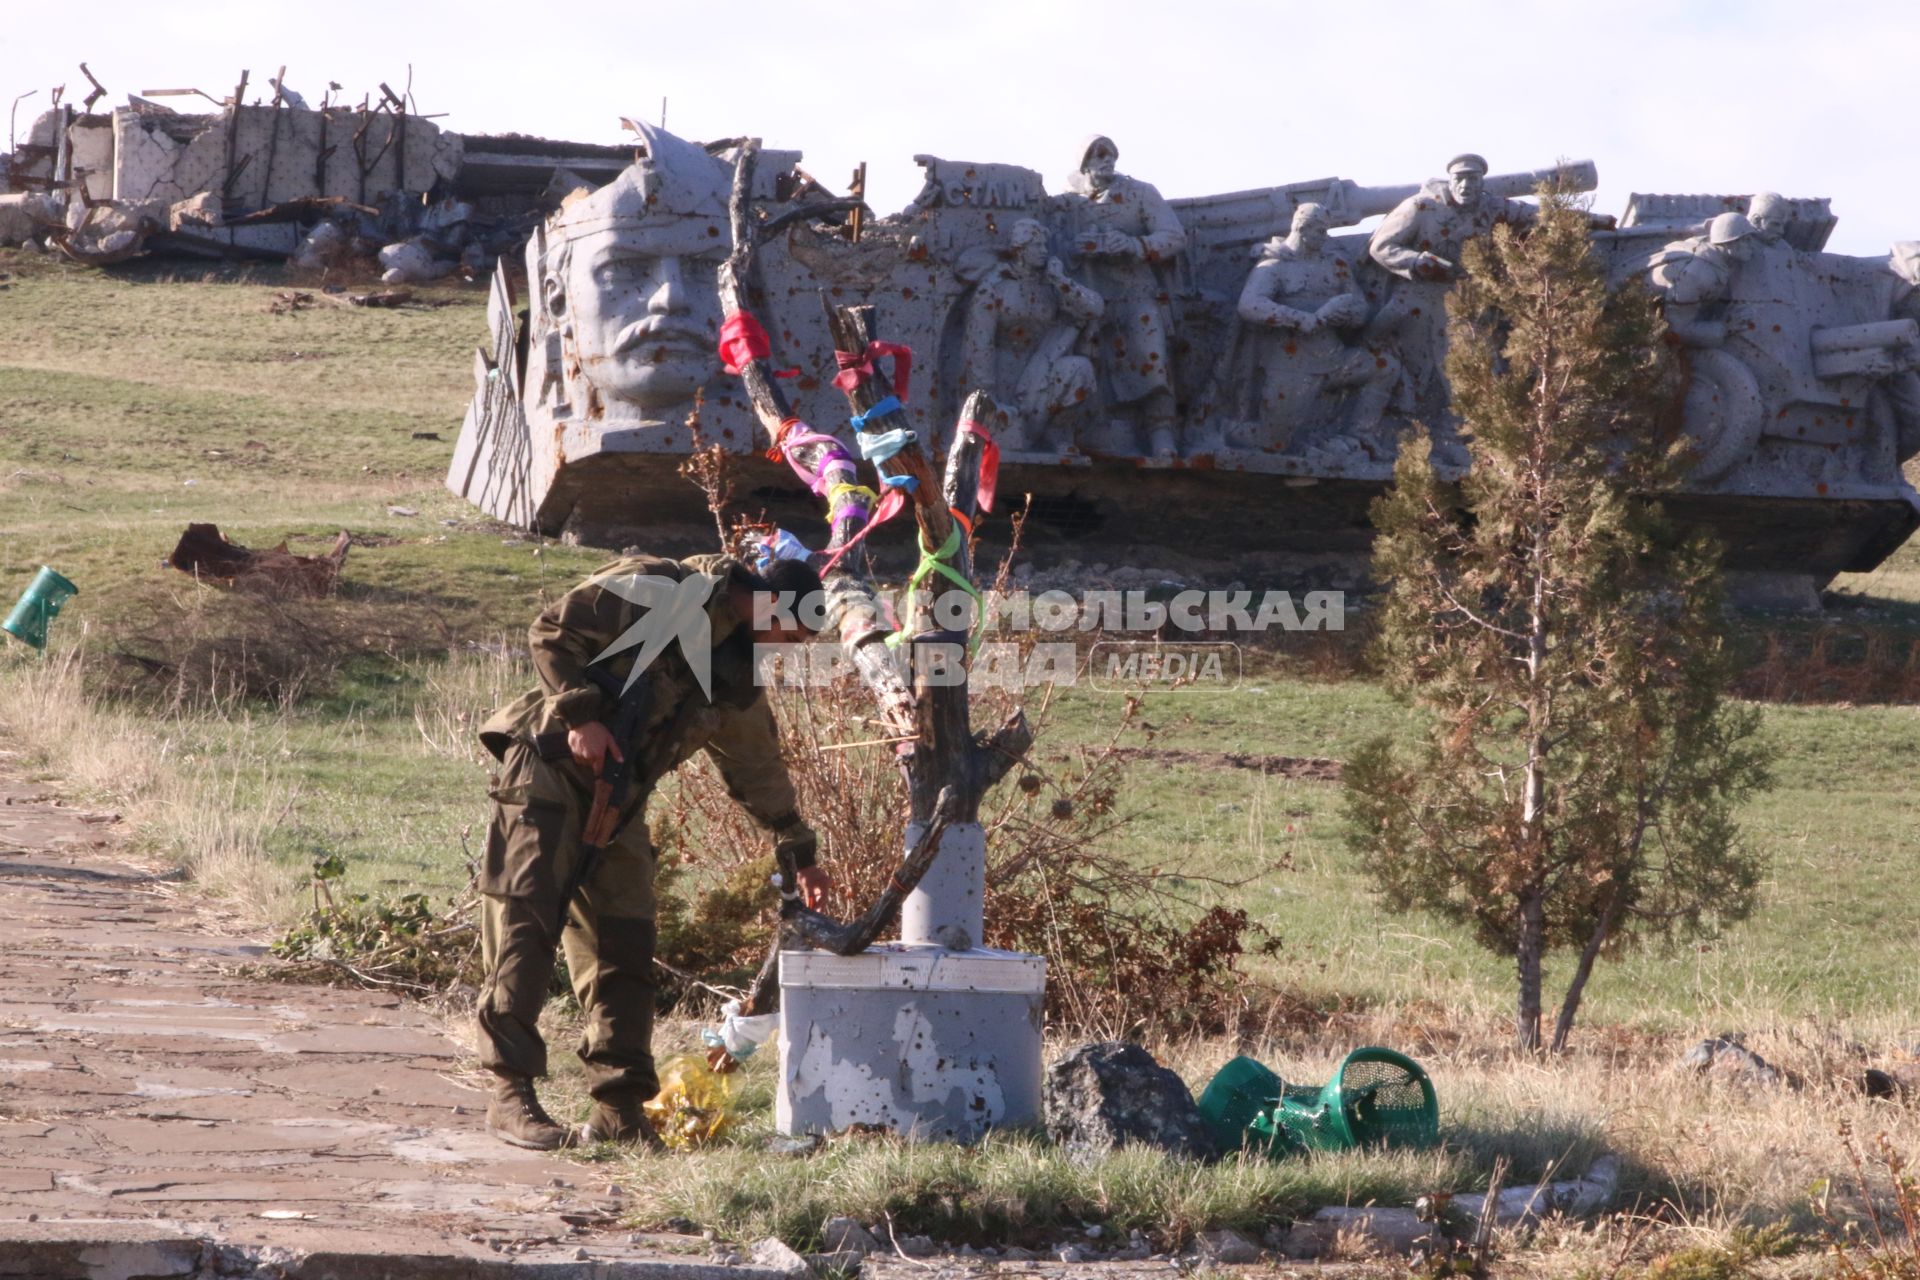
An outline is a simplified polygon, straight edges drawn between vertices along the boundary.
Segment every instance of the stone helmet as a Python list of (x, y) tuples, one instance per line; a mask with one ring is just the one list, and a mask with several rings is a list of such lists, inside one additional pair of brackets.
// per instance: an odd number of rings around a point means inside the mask
[(1727, 212), (1718, 215), (1711, 220), (1708, 229), (1709, 244), (1718, 245), (1728, 244), (1754, 234), (1755, 228), (1745, 215), (1735, 212)]

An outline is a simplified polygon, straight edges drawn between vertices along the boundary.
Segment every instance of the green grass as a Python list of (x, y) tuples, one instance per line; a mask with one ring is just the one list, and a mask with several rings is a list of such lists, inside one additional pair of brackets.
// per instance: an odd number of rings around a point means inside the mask
[[(300, 872), (316, 855), (344, 855), (350, 892), (455, 891), (481, 837), (487, 764), (470, 741), (475, 720), (527, 677), (507, 659), (534, 611), (602, 559), (602, 553), (515, 537), (446, 494), (440, 484), (469, 390), (470, 351), (486, 332), (480, 291), (455, 287), (427, 292), (440, 306), (386, 313), (329, 306), (282, 317), (267, 312), (280, 280), (170, 279), (156, 267), (97, 272), (0, 255), (0, 523), (0, 595), (10, 600), (41, 562), (54, 565), (82, 587), (55, 629), (105, 671), (151, 612), (246, 608), (157, 565), (189, 521), (216, 521), (236, 542), (317, 551), (342, 527), (356, 536), (337, 598), (300, 615), (359, 636), (349, 659), (301, 699), (276, 709), (229, 704), (152, 722), (151, 749), (237, 806), (261, 806), (259, 844), (283, 873), (270, 915), (298, 910)], [(743, 1128), (687, 1179), (659, 1179), (636, 1165), (651, 1211), (806, 1241), (827, 1210), (893, 1216), (901, 1231), (998, 1240), (1096, 1221), (1178, 1235), (1198, 1224), (1249, 1223), (1328, 1201), (1405, 1200), (1430, 1187), (1474, 1184), (1496, 1152), (1525, 1153), (1537, 1169), (1560, 1153), (1596, 1150), (1616, 1102), (1557, 1121), (1540, 1095), (1448, 1084), (1449, 1145), (1445, 1153), (1192, 1169), (1144, 1155), (1077, 1167), (1016, 1134), (973, 1152), (855, 1139), (797, 1167), (766, 1158), (768, 1078), (762, 1062), (749, 1075)], [(1889, 706), (1767, 706), (1764, 732), (1778, 751), (1775, 788), (1740, 814), (1771, 870), (1761, 914), (1712, 941), (1602, 964), (1582, 1021), (1630, 1038), (1690, 1035), (1798, 1020), (1831, 1027), (1902, 1025), (1915, 1005), (1912, 922), (1920, 908), (1909, 852), (1920, 843), (1920, 801), (1909, 779), (1920, 750), (1920, 710)], [(1510, 968), (1450, 925), (1381, 915), (1341, 834), (1338, 787), (1210, 764), (1130, 764), (1119, 845), (1137, 861), (1186, 877), (1194, 901), (1238, 904), (1285, 942), (1259, 972), (1325, 1009), (1375, 1006), (1389, 1013), (1372, 1031), (1440, 1053), (1442, 1023), (1494, 1041), (1510, 1001)], [(1145, 709), (1155, 748), (1343, 758), (1372, 736), (1412, 734), (1411, 717), (1367, 680), (1302, 680), (1259, 664), (1242, 689), (1158, 695)], [(1907, 547), (1874, 574), (1847, 577), (1843, 627), (1865, 618), (1912, 630), (1920, 603), (1920, 551)], [(1111, 733), (1117, 697), (1078, 688), (1056, 698), (1035, 761), (1052, 770)], [(0, 658), (0, 682), (23, 682), (43, 660), (12, 643)], [(1197, 1083), (1230, 1049), (1206, 1045), (1184, 1069)], [(13, 743), (46, 764), (61, 757), (45, 743)]]

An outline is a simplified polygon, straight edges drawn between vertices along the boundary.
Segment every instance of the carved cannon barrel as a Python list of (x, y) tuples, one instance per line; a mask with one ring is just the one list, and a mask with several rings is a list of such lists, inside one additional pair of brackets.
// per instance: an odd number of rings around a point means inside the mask
[(1920, 352), (1920, 323), (1910, 318), (1812, 329), (1810, 337), (1815, 377), (1826, 379), (1854, 376), (1874, 376), (1888, 372), (1888, 358), (1902, 361)]
[[(1330, 177), (1219, 195), (1169, 201), (1189, 233), (1210, 244), (1223, 245), (1255, 242), (1288, 231), (1293, 211), (1303, 203), (1318, 203), (1328, 207), (1336, 226), (1352, 226), (1369, 217), (1383, 215), (1424, 189), (1424, 183), (1364, 187), (1348, 179)], [(1558, 177), (1573, 191), (1591, 191), (1598, 186), (1597, 165), (1588, 159), (1534, 170), (1486, 176), (1485, 189), (1493, 195), (1511, 198), (1531, 195), (1540, 184)]]
[(1818, 354), (1915, 345), (1920, 342), (1920, 324), (1910, 318), (1841, 326), (1816, 328), (1811, 333), (1812, 350)]

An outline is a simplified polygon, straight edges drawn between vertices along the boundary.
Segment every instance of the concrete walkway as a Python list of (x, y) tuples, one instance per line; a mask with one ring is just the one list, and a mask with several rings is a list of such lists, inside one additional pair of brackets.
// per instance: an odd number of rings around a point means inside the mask
[(630, 1235), (617, 1193), (588, 1166), (514, 1151), (483, 1134), (485, 1098), (461, 1067), (462, 1052), (421, 1009), (380, 993), (280, 984), (244, 972), (265, 960), (263, 946), (237, 932), (215, 907), (114, 850), (112, 816), (82, 813), (11, 774), (0, 762), (0, 1277), (371, 1277), (535, 1276), (774, 1277), (773, 1268), (713, 1265), (698, 1238)]

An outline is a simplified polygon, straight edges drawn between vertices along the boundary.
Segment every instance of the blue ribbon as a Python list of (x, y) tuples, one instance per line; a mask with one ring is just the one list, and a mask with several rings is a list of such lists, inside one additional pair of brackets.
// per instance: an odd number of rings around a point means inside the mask
[[(902, 410), (902, 402), (895, 396), (889, 395), (881, 400), (865, 413), (853, 416), (848, 420), (857, 431), (864, 431), (867, 422), (871, 419), (877, 419)], [(864, 456), (872, 457), (866, 453), (866, 446), (863, 441), (861, 448)], [(904, 433), (911, 439), (911, 432)]]
[(891, 488), (903, 489), (910, 492), (917, 491), (918, 482), (917, 477), (910, 475), (883, 475), (879, 477), (884, 485)]

